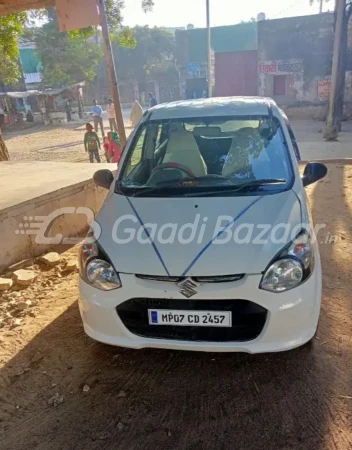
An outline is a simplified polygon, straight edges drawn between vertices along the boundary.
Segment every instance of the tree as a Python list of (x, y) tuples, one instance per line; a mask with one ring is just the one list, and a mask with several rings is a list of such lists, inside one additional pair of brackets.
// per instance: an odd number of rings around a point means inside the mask
[[(344, 97), (345, 89), (345, 83), (347, 63), (348, 49), (348, 38), (349, 24), (352, 13), (352, 0), (346, 2), (346, 6), (343, 24), (342, 26), (343, 28), (341, 45), (339, 63), (338, 79), (337, 83), (338, 87), (338, 92), (335, 100), (336, 108), (336, 124), (338, 128), (338, 131), (341, 131), (341, 122), (343, 118)], [(334, 13), (335, 17), (335, 24), (336, 22), (336, 9)]]
[[(5, 16), (0, 16), (0, 79), (3, 83), (8, 84), (16, 82), (19, 78), (21, 74), (19, 66), (18, 36), (22, 33), (26, 18), (26, 14), (12, 14)], [(0, 129), (0, 161), (5, 161), (9, 159), (8, 151)]]
[(57, 17), (54, 9), (48, 13), (48, 21), (42, 26), (37, 28), (34, 32), (34, 40), (36, 47), (36, 52), (43, 67), (42, 74), (42, 84), (48, 87), (55, 88), (69, 85), (77, 82), (93, 80), (96, 74), (95, 70), (102, 55), (101, 47), (92, 38), (91, 30), (80, 30), (80, 32), (67, 33), (59, 31)]
[[(113, 51), (115, 58), (118, 77), (119, 81), (123, 83), (145, 83), (148, 79), (155, 78), (162, 76), (169, 84), (173, 84), (178, 78), (178, 74), (173, 63), (175, 51), (175, 40), (173, 35), (164, 28), (153, 27), (152, 29), (147, 26), (136, 26), (130, 30), (136, 43), (134, 47), (130, 48), (123, 47), (114, 41), (113, 46)], [(101, 60), (98, 72), (97, 81), (98, 86), (108, 86), (108, 76), (106, 72), (105, 60)]]
[[(335, 118), (335, 122), (339, 131), (341, 131), (341, 123), (343, 116), (344, 97), (345, 85), (346, 70), (347, 66), (348, 44), (348, 40), (349, 24), (352, 13), (352, 0), (347, 0), (343, 24), (342, 27), (342, 39), (340, 49), (339, 65), (337, 87), (338, 85), (337, 94), (335, 100), (335, 109), (336, 113)], [(335, 3), (334, 16), (334, 32), (336, 25), (336, 5)], [(311, 5), (316, 1), (321, 2), (321, 0), (309, 0)], [(330, 0), (324, 0), (327, 2)]]
[(18, 39), (19, 35), (23, 33), (24, 26), (26, 19), (26, 14), (20, 13), (22, 14), (13, 14), (5, 16), (0, 16), (0, 62), (1, 60), (0, 69), (0, 80), (5, 84), (15, 83), (21, 75), (19, 64), (19, 60)]
[(173, 35), (165, 29), (156, 27), (152, 28), (138, 26), (132, 29), (136, 44), (135, 48), (123, 48), (115, 44), (114, 51), (118, 65), (117, 69), (120, 80), (129, 82), (132, 80), (137, 82), (144, 83), (149, 75), (153, 72), (160, 72), (164, 62), (172, 59), (175, 52), (175, 41)]

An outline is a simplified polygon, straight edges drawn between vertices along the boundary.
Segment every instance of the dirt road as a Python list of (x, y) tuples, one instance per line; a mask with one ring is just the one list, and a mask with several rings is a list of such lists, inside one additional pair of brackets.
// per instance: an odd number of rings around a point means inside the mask
[[(77, 306), (76, 275), (69, 275), (39, 295), (38, 304), (33, 309), (34, 317), (27, 316), (21, 326), (12, 330), (6, 327), (0, 329), (0, 422), (0, 450), (233, 450), (352, 450), (352, 309), (350, 271), (352, 251), (352, 166), (329, 165), (329, 177), (308, 190), (315, 222), (326, 222), (328, 227), (319, 234), (324, 276), (324, 295), (320, 328), (313, 349), (305, 348), (279, 354), (254, 356), (242, 354), (209, 354), (151, 350), (134, 351), (104, 346), (89, 339), (83, 332)], [(328, 243), (331, 236), (336, 236), (335, 242)]]
[[(37, 161), (54, 161), (77, 162), (88, 162), (88, 157), (84, 149), (83, 143), (85, 130), (85, 126), (69, 125), (53, 127), (39, 124), (35, 124), (33, 127), (16, 130), (7, 130), (4, 134), (11, 160), (16, 161), (34, 160)], [(129, 121), (125, 120), (126, 132), (128, 136), (132, 131)], [(105, 134), (109, 131), (108, 121), (104, 120)], [(102, 148), (100, 154), (104, 162), (104, 152)]]

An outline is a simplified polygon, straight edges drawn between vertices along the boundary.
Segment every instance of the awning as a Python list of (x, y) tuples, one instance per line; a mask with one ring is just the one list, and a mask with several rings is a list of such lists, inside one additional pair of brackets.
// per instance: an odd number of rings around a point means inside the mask
[(85, 82), (84, 81), (82, 82), (76, 83), (70, 86), (54, 89), (49, 89), (42, 91), (38, 91), (37, 94), (38, 95), (53, 96), (58, 95), (63, 92), (75, 88), (83, 87), (85, 86)]
[(4, 97), (9, 96), (7, 97), (19, 99), (22, 98), (26, 98), (33, 95), (37, 95), (39, 91), (35, 90), (29, 90), (31, 91), (18, 92), (14, 92), (0, 93), (0, 96)]
[(85, 82), (80, 82), (69, 86), (56, 89), (50, 89), (39, 91), (41, 90), (31, 90), (20, 92), (14, 92), (0, 93), (0, 97), (4, 97), (7, 96), (11, 98), (27, 98), (27, 97), (35, 95), (52, 96), (58, 95), (63, 92), (67, 90), (70, 90), (77, 87), (78, 88), (83, 87), (85, 86)]

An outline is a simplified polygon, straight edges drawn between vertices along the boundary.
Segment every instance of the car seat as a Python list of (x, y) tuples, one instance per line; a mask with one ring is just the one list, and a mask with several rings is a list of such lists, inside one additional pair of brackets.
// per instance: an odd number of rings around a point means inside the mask
[(172, 129), (171, 131), (164, 158), (163, 157), (162, 163), (174, 162), (182, 165), (190, 169), (198, 177), (207, 175), (207, 168), (203, 158), (200, 152), (196, 141), (192, 133), (187, 131), (182, 127)]

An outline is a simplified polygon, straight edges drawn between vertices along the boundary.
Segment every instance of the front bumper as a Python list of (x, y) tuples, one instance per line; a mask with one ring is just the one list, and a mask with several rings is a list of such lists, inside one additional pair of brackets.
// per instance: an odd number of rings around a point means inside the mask
[(229, 283), (202, 284), (197, 295), (191, 298), (195, 300), (238, 299), (248, 300), (261, 306), (268, 311), (264, 328), (258, 337), (248, 342), (224, 342), (192, 341), (148, 338), (139, 336), (130, 332), (123, 323), (116, 310), (117, 306), (133, 298), (168, 299), (186, 299), (180, 293), (177, 286), (172, 283), (144, 280), (138, 278), (133, 275), (120, 274), (123, 288), (108, 292), (97, 290), (80, 279), (80, 299), (79, 303), (80, 311), (86, 333), (93, 339), (107, 344), (137, 349), (146, 348), (155, 348), (218, 352), (244, 352), (251, 353), (274, 352), (288, 350), (302, 345), (309, 341), (315, 334), (319, 318), (321, 299), (321, 267), (318, 259), (313, 273), (309, 279), (297, 288), (280, 294), (274, 294), (258, 289), (262, 275), (254, 275), (246, 276), (241, 280)]

